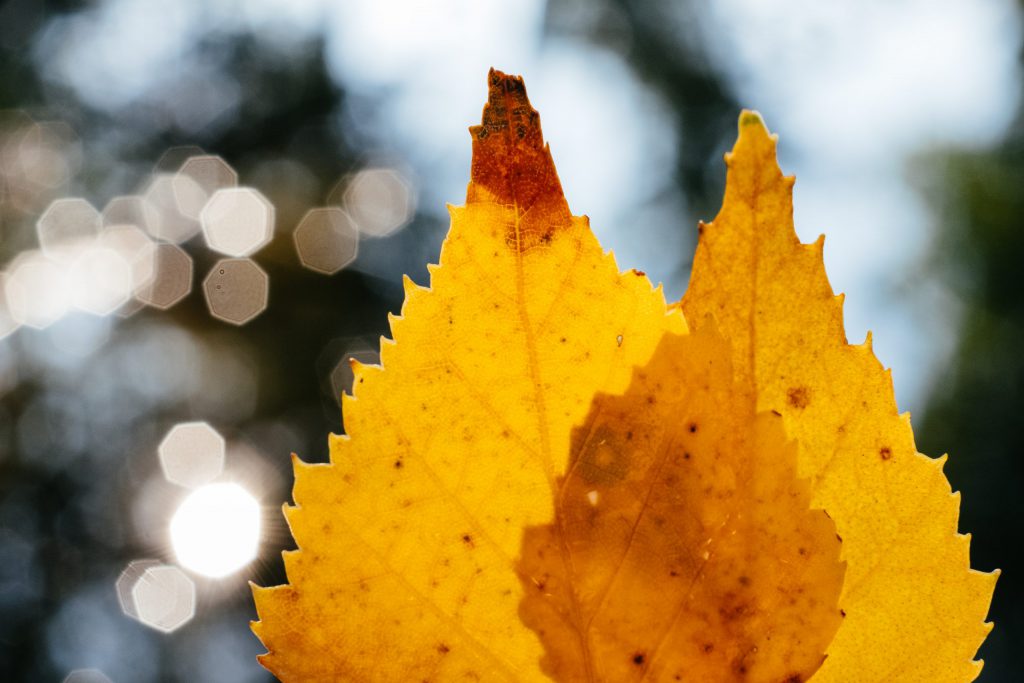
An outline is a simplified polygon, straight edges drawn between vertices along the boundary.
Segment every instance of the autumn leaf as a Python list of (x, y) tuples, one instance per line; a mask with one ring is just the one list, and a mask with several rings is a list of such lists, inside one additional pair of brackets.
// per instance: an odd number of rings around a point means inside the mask
[(809, 485), (796, 479), (796, 446), (785, 439), (780, 416), (770, 412), (755, 416), (753, 392), (748, 384), (734, 383), (728, 344), (709, 324), (691, 335), (666, 335), (649, 364), (639, 370), (623, 396), (597, 396), (587, 421), (574, 435), (570, 468), (557, 493), (555, 522), (525, 533), (520, 568), (527, 591), (521, 617), (540, 635), (546, 650), (544, 669), (555, 681), (676, 681), (772, 683), (806, 681), (818, 667), (842, 617), (837, 604), (844, 571), (838, 560), (840, 543), (831, 520), (821, 510), (811, 510)]
[(583, 421), (595, 392), (618, 393), (626, 388), (634, 365), (646, 362), (665, 331), (686, 331), (681, 313), (667, 313), (664, 298), (640, 272), (620, 273), (611, 255), (603, 253), (584, 218), (571, 216), (522, 80), (492, 71), (482, 125), (473, 128), (472, 177), (465, 206), (451, 209), (452, 224), (427, 290), (407, 281), (402, 316), (391, 319), (393, 340), (381, 344), (381, 367), (355, 365), (354, 396), (344, 398), (345, 436), (331, 438), (329, 465), (295, 464), (294, 505), (284, 510), (299, 550), (284, 554), (288, 585), (254, 589), (259, 619), (253, 628), (269, 651), (260, 660), (283, 681), (545, 680), (538, 666), (543, 646), (517, 615), (523, 592), (515, 567), (524, 529), (551, 521), (556, 477), (566, 469), (572, 427)]
[(781, 412), (787, 433), (799, 443), (799, 474), (812, 480), (812, 506), (827, 510), (843, 539), (842, 556), (848, 567), (840, 605), (847, 615), (814, 682), (971, 681), (981, 672), (981, 662), (971, 661), (992, 625), (984, 622), (998, 572), (984, 574), (969, 568), (969, 536), (957, 534), (959, 494), (952, 494), (942, 470), (945, 457), (933, 460), (916, 452), (908, 415), (897, 413), (890, 374), (876, 360), (869, 340), (857, 346), (847, 344), (842, 321), (842, 298), (833, 295), (822, 262), (823, 237), (811, 244), (800, 244), (792, 223), (792, 178), (783, 176), (775, 159), (775, 142), (757, 113), (745, 112), (740, 116), (738, 141), (726, 160), (728, 171), (724, 207), (711, 224), (702, 225), (689, 287), (681, 305), (688, 319), (697, 320), (712, 314), (730, 343), (737, 380), (754, 386), (758, 409)]
[(867, 347), (845, 344), (839, 300), (831, 293), (821, 262), (821, 242), (801, 246), (792, 230), (790, 188), (774, 160), (774, 145), (757, 114), (743, 113), (721, 214), (702, 230), (690, 288), (683, 303), (669, 307), (640, 272), (620, 273), (611, 255), (602, 252), (584, 218), (571, 216), (522, 80), (492, 71), (482, 125), (473, 128), (473, 162), (466, 206), (451, 209), (452, 225), (427, 289), (406, 280), (406, 301), (381, 349), (382, 366), (354, 366), (354, 393), (344, 398), (345, 436), (332, 436), (329, 465), (295, 464), (294, 504), (284, 510), (299, 550), (284, 553), (288, 585), (253, 589), (260, 619), (252, 626), (269, 651), (260, 660), (283, 681), (800, 681), (965, 681), (981, 668), (971, 660), (988, 629), (984, 620), (995, 577), (969, 570), (967, 539), (957, 534), (957, 502), (937, 462), (915, 453), (908, 418), (896, 414), (890, 381)]

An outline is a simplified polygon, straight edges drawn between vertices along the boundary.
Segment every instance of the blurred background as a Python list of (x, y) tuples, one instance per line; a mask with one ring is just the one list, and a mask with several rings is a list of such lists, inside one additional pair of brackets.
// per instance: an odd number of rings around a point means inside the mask
[(33, 682), (269, 681), (254, 657), (262, 650), (246, 623), (254, 616), (246, 581), (282, 582), (279, 552), (292, 545), (278, 510), (291, 491), (290, 452), (314, 462), (326, 459), (326, 433), (342, 431), (338, 395), (348, 387), (347, 357), (373, 362), (389, 313), (402, 305), (401, 273), (423, 284), (448, 225), (446, 203), (462, 203), (469, 170), (469, 125), (479, 121), (489, 65), (524, 75), (574, 212), (585, 213), (622, 268), (642, 268), (676, 300), (686, 288), (697, 220), (717, 213), (740, 107), (758, 108), (779, 137), (781, 166), (796, 176), (796, 227), (806, 242), (827, 231), (825, 259), (834, 290), (846, 293), (846, 330), (854, 343), (873, 329), (877, 355), (893, 371), (899, 408), (912, 411), (919, 450), (934, 456), (949, 451), (948, 477), (963, 494), (961, 528), (973, 532), (973, 566), (1004, 569), (991, 614), (997, 625), (980, 654), (988, 661), (981, 681), (1018, 681), (1023, 640), (1024, 446), (1024, 307), (1019, 269), (1024, 250), (1024, 138), (1021, 4), (1009, 0), (797, 1), (522, 0), (505, 4), (444, 0), (427, 5), (406, 0), (177, 0), (2, 0), (0, 12), (0, 679)]

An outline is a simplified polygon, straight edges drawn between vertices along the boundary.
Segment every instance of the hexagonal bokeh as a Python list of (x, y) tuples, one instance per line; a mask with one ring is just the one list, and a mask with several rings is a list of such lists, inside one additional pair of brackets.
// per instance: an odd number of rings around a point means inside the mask
[(205, 150), (198, 146), (193, 144), (170, 147), (162, 153), (154, 165), (153, 169), (155, 173), (176, 173), (179, 168), (183, 165), (188, 158), (195, 156), (201, 156), (206, 154)]
[(174, 631), (192, 619), (195, 613), (196, 595), (194, 581), (177, 567), (170, 565), (159, 565), (146, 568), (133, 587), (131, 593), (137, 619), (151, 628), (167, 633)]
[(294, 231), (293, 237), (299, 258), (303, 266), (317, 272), (329, 275), (337, 272), (352, 262), (358, 254), (358, 230), (347, 214), (339, 207), (317, 208), (309, 210)]
[(16, 183), (23, 190), (27, 186), (39, 190), (54, 190), (65, 184), (81, 165), (81, 146), (75, 133), (67, 123), (52, 121), (33, 123), (19, 127), (10, 141), (7, 151), (8, 170), (19, 177)]
[(230, 256), (239, 257), (248, 256), (266, 245), (273, 236), (275, 214), (273, 205), (257, 190), (247, 187), (218, 189), (202, 209), (201, 220), (203, 233), (210, 248)]
[(102, 229), (99, 236), (99, 246), (109, 249), (121, 255), (130, 266), (132, 286), (132, 293), (138, 293), (146, 286), (150, 284), (155, 276), (156, 245), (142, 229), (135, 224), (120, 223), (111, 225)]
[(4, 280), (7, 314), (17, 324), (39, 329), (45, 328), (60, 319), (68, 310), (71, 304), (69, 281), (66, 267), (49, 258), (40, 251), (27, 251), (21, 253), (10, 263)]
[[(235, 187), (238, 183), (238, 176), (234, 169), (219, 156), (211, 155), (197, 155), (189, 158), (182, 164), (175, 177), (174, 183), (179, 208), (185, 215), (198, 220), (206, 203), (218, 189)], [(201, 196), (194, 193), (193, 187), (198, 187), (203, 191)], [(180, 185), (181, 192), (176, 191)], [(191, 179), (191, 183), (185, 179)]]
[(63, 683), (113, 683), (110, 678), (101, 671), (97, 669), (75, 669), (64, 678)]
[(160, 232), (158, 224), (160, 217), (158, 210), (144, 197), (136, 195), (126, 195), (112, 198), (105, 206), (101, 215), (102, 225), (106, 227), (129, 225), (135, 226), (151, 234)]
[(175, 183), (176, 174), (160, 173), (153, 177), (142, 196), (155, 210), (159, 217), (153, 226), (145, 226), (153, 237), (175, 244), (183, 242), (199, 232), (200, 226), (198, 221), (183, 214), (178, 204), (178, 195), (188, 195), (198, 197), (204, 196), (202, 189), (191, 178), (187, 177)]
[(269, 277), (256, 263), (249, 259), (222, 259), (213, 267), (203, 284), (205, 297), (210, 311), (213, 316), (227, 322), (239, 325), (245, 324), (261, 313), (267, 307), (269, 291)]
[(135, 294), (139, 301), (159, 309), (167, 309), (181, 300), (191, 291), (193, 266), (191, 257), (179, 247), (173, 244), (161, 243), (156, 245), (153, 257), (153, 276), (149, 284), (144, 286)]
[(382, 237), (388, 235), (402, 227), (410, 221), (414, 212), (414, 191), (409, 181), (396, 170), (388, 168), (370, 168), (359, 171), (348, 183), (344, 196), (344, 206), (362, 234), (373, 237)]
[(148, 559), (132, 560), (121, 573), (115, 584), (115, 588), (121, 610), (125, 615), (135, 619), (139, 618), (133, 596), (133, 590), (137, 582), (148, 569), (159, 566), (164, 563), (157, 560)]
[(158, 446), (158, 455), (164, 474), (168, 481), (189, 488), (194, 488), (209, 483), (223, 472), (225, 453), (225, 439), (206, 422), (190, 422), (176, 425), (170, 430)]
[(80, 310), (100, 316), (108, 315), (130, 300), (133, 294), (132, 266), (122, 254), (112, 249), (100, 246), (94, 246), (81, 251), (74, 260), (68, 272), (70, 294), (73, 305)]
[[(60, 259), (64, 256), (67, 250), (87, 244), (96, 238), (101, 224), (100, 213), (87, 201), (80, 198), (64, 198), (53, 201), (36, 222), (37, 235), (41, 249), (48, 257)], [(66, 260), (73, 258), (69, 256)]]

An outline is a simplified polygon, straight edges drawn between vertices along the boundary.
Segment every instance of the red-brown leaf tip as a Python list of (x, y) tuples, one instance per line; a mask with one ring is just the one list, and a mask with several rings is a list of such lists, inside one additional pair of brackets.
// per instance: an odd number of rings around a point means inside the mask
[(521, 248), (527, 248), (551, 238), (551, 230), (569, 223), (571, 216), (548, 148), (544, 143), (539, 114), (530, 104), (522, 77), (509, 75), (492, 68), (488, 75), (488, 101), (483, 110), (481, 124), (470, 128), (473, 139), (473, 153), (470, 184), (467, 193), (467, 204), (487, 201), (514, 206), (521, 219), (517, 240)]

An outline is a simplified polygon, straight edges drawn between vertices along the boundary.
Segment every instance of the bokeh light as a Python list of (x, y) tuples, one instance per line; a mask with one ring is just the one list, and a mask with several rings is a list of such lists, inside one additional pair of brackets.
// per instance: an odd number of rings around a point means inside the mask
[(72, 671), (64, 678), (63, 683), (113, 683), (110, 678), (101, 671), (97, 669), (77, 669)]
[(79, 310), (101, 316), (110, 314), (129, 301), (135, 291), (133, 275), (133, 264), (121, 253), (117, 250), (101, 246), (91, 246), (81, 250), (71, 264), (68, 274), (72, 304)]
[(115, 589), (122, 612), (127, 616), (137, 620), (139, 616), (133, 593), (135, 586), (148, 569), (162, 565), (161, 561), (150, 559), (132, 560), (120, 574), (115, 584)]
[(218, 319), (237, 325), (243, 325), (262, 313), (267, 307), (269, 292), (269, 277), (256, 263), (249, 259), (222, 259), (216, 263), (204, 281), (203, 285), (205, 297), (211, 314)]
[(66, 268), (39, 251), (26, 251), (20, 253), (8, 267), (4, 286), (9, 316), (18, 324), (38, 329), (43, 329), (54, 323), (66, 313), (72, 303)]
[[(203, 154), (189, 157), (181, 166), (173, 182), (179, 208), (184, 215), (194, 219), (199, 219), (205, 205), (217, 190), (238, 186), (238, 176), (234, 169), (221, 157)], [(202, 190), (201, 195), (195, 192), (196, 187)]]
[(130, 275), (130, 294), (136, 295), (153, 282), (156, 272), (156, 254), (157, 246), (137, 224), (115, 223), (102, 228), (99, 236), (98, 245), (116, 253), (129, 265)]
[(239, 570), (254, 559), (259, 545), (261, 522), (260, 508), (255, 498), (239, 485), (231, 483), (208, 484), (192, 492), (182, 503), (174, 514), (170, 526), (171, 541), (178, 560), (186, 568), (208, 577), (221, 578)]
[(189, 198), (193, 202), (204, 202), (205, 194), (201, 187), (189, 176), (181, 176), (170, 173), (157, 173), (150, 181), (142, 195), (146, 201), (157, 213), (158, 219), (148, 226), (153, 237), (174, 244), (182, 243), (197, 234), (200, 230), (199, 221), (184, 214), (179, 205), (179, 197)]
[(132, 587), (131, 596), (134, 606), (134, 615), (139, 621), (156, 630), (168, 633), (176, 630), (191, 620), (195, 616), (196, 602), (196, 590), (193, 580), (176, 566), (159, 564), (146, 567)]
[(415, 199), (411, 183), (396, 169), (386, 168), (369, 168), (357, 172), (348, 182), (344, 194), (344, 206), (362, 234), (371, 237), (381, 237), (389, 235), (409, 222), (415, 209)]
[(106, 227), (130, 225), (136, 226), (151, 235), (159, 233), (158, 223), (160, 216), (156, 208), (144, 197), (137, 195), (122, 195), (111, 198), (104, 207), (101, 215), (102, 225)]
[(191, 257), (177, 245), (166, 243), (157, 243), (153, 255), (153, 274), (148, 283), (142, 284), (136, 294), (138, 300), (154, 308), (166, 310), (180, 301), (189, 294), (192, 288), (193, 265)]
[(75, 249), (86, 245), (98, 236), (101, 220), (99, 212), (86, 200), (79, 198), (56, 199), (37, 220), (37, 234), (41, 249), (48, 257), (62, 261), (72, 260)]
[(274, 208), (260, 192), (252, 188), (244, 187), (237, 188), (232, 187), (217, 190), (202, 209), (201, 218), (202, 228), (208, 247), (229, 256), (244, 257), (255, 252), (267, 244), (273, 236), (275, 216)]
[(66, 187), (81, 165), (81, 147), (75, 134), (66, 123), (57, 121), (37, 122), (22, 110), (0, 112), (0, 202), (4, 209), (34, 212), (39, 210), (55, 192)]
[(339, 207), (315, 208), (308, 211), (294, 231), (293, 238), (299, 259), (303, 266), (317, 272), (328, 275), (334, 274), (352, 262), (358, 254), (359, 235), (356, 227), (347, 214)]
[(220, 475), (224, 468), (225, 450), (225, 439), (206, 422), (190, 422), (176, 425), (170, 430), (158, 446), (158, 455), (162, 469), (167, 480), (178, 485), (189, 488), (196, 488), (208, 483)]

